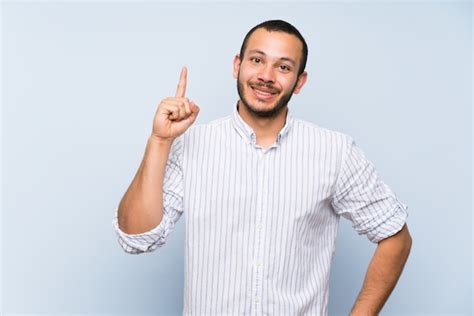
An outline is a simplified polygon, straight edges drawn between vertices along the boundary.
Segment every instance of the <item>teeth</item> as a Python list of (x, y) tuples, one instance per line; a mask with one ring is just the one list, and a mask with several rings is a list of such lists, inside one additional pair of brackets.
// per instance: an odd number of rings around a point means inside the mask
[(258, 89), (255, 88), (254, 90), (259, 94), (266, 96), (268, 96), (272, 95), (272, 93), (264, 91), (262, 91)]

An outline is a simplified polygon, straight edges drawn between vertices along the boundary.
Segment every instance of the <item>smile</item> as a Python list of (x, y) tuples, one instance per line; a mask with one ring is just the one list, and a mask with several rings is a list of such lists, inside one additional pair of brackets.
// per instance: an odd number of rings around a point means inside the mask
[(251, 86), (252, 90), (254, 94), (257, 98), (262, 100), (267, 101), (271, 100), (277, 93), (275, 90), (271, 90), (266, 88)]

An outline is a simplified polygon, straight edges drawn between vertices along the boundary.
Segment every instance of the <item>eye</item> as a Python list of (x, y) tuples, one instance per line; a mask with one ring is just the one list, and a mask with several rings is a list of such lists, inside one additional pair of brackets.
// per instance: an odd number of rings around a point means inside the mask
[(260, 64), (262, 61), (262, 59), (258, 57), (252, 57), (249, 59), (253, 62), (252, 63), (256, 64)]
[(283, 64), (279, 66), (280, 70), (284, 71), (282, 72), (287, 72), (291, 71), (291, 68), (288, 66)]

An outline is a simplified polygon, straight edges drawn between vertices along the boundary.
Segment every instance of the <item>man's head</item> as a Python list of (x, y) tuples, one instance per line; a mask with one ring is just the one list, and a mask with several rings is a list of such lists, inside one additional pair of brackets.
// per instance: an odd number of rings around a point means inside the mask
[(251, 35), (258, 29), (264, 29), (269, 32), (280, 32), (288, 34), (293, 35), (299, 39), (302, 45), (301, 58), (301, 62), (298, 69), (298, 75), (302, 74), (305, 69), (307, 60), (308, 52), (308, 48), (305, 40), (301, 34), (294, 26), (287, 22), (282, 20), (270, 20), (261, 23), (253, 27), (246, 35), (243, 41), (240, 51), (240, 57), (243, 58), (246, 50), (248, 41)]
[(299, 93), (307, 78), (307, 73), (304, 71), (307, 57), (307, 46), (299, 31), (290, 24), (280, 20), (274, 20), (261, 23), (250, 30), (243, 41), (240, 54), (234, 57), (234, 76), (237, 80), (237, 87), (241, 102), (250, 113), (259, 117), (273, 117), (284, 110), (293, 93)]

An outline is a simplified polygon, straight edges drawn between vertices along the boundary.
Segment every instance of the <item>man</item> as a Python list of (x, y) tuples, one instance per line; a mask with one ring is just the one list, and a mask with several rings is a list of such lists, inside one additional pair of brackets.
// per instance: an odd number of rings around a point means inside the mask
[(351, 315), (376, 315), (381, 309), (399, 278), (411, 246), (411, 239), (406, 226), (406, 207), (378, 177), (375, 169), (349, 136), (292, 117), (287, 108), (292, 94), (300, 92), (307, 79), (305, 70), (308, 48), (299, 31), (287, 22), (276, 20), (264, 22), (251, 29), (245, 38), (240, 53), (234, 57), (234, 71), (240, 99), (231, 116), (203, 125), (191, 127), (199, 112), (199, 107), (185, 96), (187, 70), (183, 67), (175, 96), (162, 100), (157, 109), (142, 163), (121, 202), (114, 222), (120, 243), (126, 252), (137, 254), (152, 251), (163, 244), (179, 218), (184, 212), (186, 221), (184, 313), (200, 315), (266, 314), (285, 315), (327, 315), (329, 273), (340, 215), (350, 219), (359, 234), (366, 234), (371, 241), (378, 244), (359, 295), (351, 311)]

